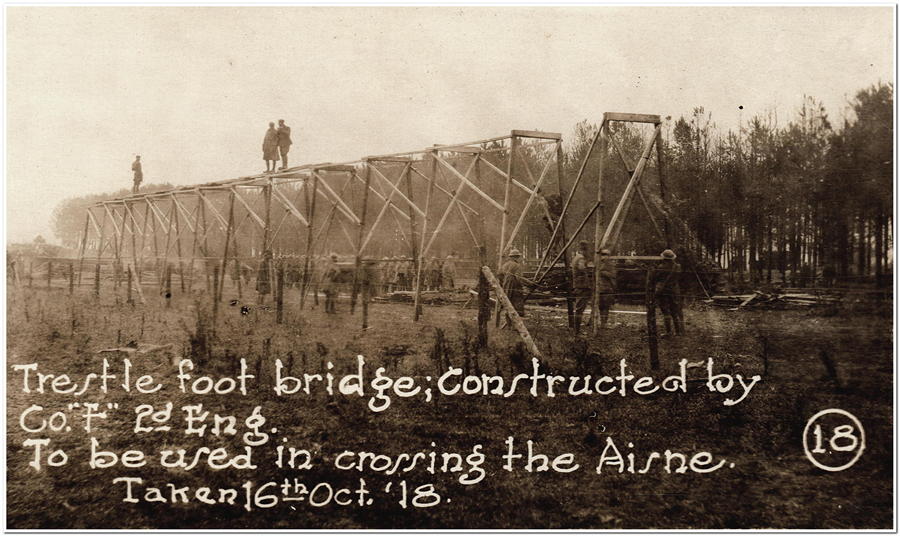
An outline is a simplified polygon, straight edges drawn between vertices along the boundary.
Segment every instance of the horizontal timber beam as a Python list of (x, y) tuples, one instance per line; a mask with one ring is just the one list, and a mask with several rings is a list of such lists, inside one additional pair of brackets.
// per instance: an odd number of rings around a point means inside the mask
[(604, 120), (609, 121), (635, 122), (657, 124), (661, 122), (660, 115), (625, 113), (606, 112), (608, 113), (604, 113)]
[(561, 140), (561, 134), (557, 133), (537, 131), (525, 130), (512, 130), (511, 133), (513, 136), (544, 139), (557, 140)]

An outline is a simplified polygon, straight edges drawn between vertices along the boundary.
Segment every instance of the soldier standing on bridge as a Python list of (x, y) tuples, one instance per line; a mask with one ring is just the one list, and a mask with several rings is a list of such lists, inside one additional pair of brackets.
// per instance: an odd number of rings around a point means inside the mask
[(288, 152), (292, 144), (291, 135), (291, 130), (289, 126), (285, 125), (284, 120), (280, 119), (278, 122), (279, 125), (277, 131), (277, 143), (280, 154), (281, 155), (282, 165), (280, 169), (283, 170), (288, 167)]
[(273, 122), (269, 122), (269, 127), (265, 134), (263, 143), (262, 145), (263, 157), (266, 163), (266, 172), (275, 171), (276, 163), (278, 159), (278, 135)]
[(663, 259), (657, 267), (648, 270), (647, 281), (648, 292), (652, 293), (653, 301), (649, 306), (654, 307), (658, 305), (664, 316), (664, 323), (667, 337), (672, 335), (672, 328), (674, 323), (675, 334), (680, 335), (684, 334), (683, 316), (679, 302), (680, 296), (679, 282), (681, 270), (680, 266), (675, 260), (677, 255), (670, 249), (666, 249), (660, 254)]
[(140, 155), (136, 155), (134, 162), (132, 163), (133, 179), (133, 188), (132, 193), (137, 194), (139, 190), (140, 185), (143, 179), (142, 167), (140, 159)]

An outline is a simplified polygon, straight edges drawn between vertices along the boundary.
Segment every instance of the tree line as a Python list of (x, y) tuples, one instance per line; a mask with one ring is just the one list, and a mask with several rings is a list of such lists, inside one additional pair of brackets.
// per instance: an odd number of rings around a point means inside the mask
[[(893, 186), (893, 85), (880, 83), (858, 91), (849, 103), (850, 116), (834, 125), (821, 102), (805, 95), (793, 115), (780, 124), (773, 114), (752, 117), (735, 129), (721, 130), (714, 124), (711, 114), (701, 107), (665, 125), (665, 209), (674, 228), (683, 225), (702, 251), (689, 252), (716, 261), (733, 279), (810, 285), (815, 282), (874, 282), (885, 286), (893, 264), (892, 200)], [(573, 180), (598, 126), (585, 122), (578, 124), (566, 153), (568, 181)], [(611, 148), (604, 169), (604, 197), (608, 208), (616, 201), (629, 177)], [(634, 162), (640, 149), (640, 131), (626, 125), (612, 131)], [(627, 232), (647, 244), (649, 220), (641, 219), (634, 202)], [(660, 199), (657, 171), (647, 179), (648, 194)], [(580, 201), (586, 208), (595, 197), (596, 186), (588, 190)], [(588, 165), (588, 177), (596, 177), (599, 154)], [(675, 241), (674, 246), (687, 250), (686, 244)]]
[[(714, 124), (711, 114), (702, 107), (664, 124), (665, 198), (661, 197), (659, 166), (655, 161), (644, 179), (644, 193), (659, 210), (656, 220), (667, 219), (676, 237), (671, 245), (682, 253), (718, 263), (733, 279), (809, 285), (819, 282), (873, 282), (886, 286), (893, 263), (892, 201), (893, 185), (893, 85), (880, 83), (858, 91), (849, 102), (850, 116), (835, 125), (819, 100), (804, 96), (789, 119), (778, 121), (774, 114), (753, 116), (735, 129), (722, 130)], [(65, 246), (78, 247), (84, 223), (84, 210), (95, 201), (125, 196), (129, 189), (68, 199), (55, 208), (52, 225), (55, 235)], [(654, 249), (669, 245), (654, 235), (650, 219), (634, 201), (620, 240), (619, 253), (659, 253)], [(585, 121), (576, 125), (564, 148), (563, 197), (571, 186), (598, 126)], [(605, 162), (603, 185), (605, 203), (598, 216), (607, 221), (630, 175), (610, 146)], [(600, 159), (597, 150), (587, 164), (581, 192), (573, 200), (566, 223), (570, 233), (596, 200), (596, 178)], [(514, 245), (532, 253), (546, 247), (550, 232), (537, 204)], [(616, 123), (610, 126), (618, 148), (632, 162), (637, 162), (642, 142), (642, 128)], [(542, 189), (552, 212), (558, 213), (561, 203), (554, 174)], [(537, 170), (550, 155), (536, 153), (528, 156)], [(578, 238), (593, 240), (594, 222), (590, 220)], [(448, 237), (465, 234), (460, 222), (449, 227)], [(172, 188), (167, 184), (145, 186), (145, 192)], [(485, 184), (485, 190), (503, 185)]]

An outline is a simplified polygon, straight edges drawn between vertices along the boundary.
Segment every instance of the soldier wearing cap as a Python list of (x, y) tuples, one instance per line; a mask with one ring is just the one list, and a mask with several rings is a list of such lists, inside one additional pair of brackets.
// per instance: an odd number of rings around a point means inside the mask
[[(284, 119), (279, 119), (276, 134), (277, 149), (280, 154), (282, 162), (281, 170), (287, 169), (288, 165), (288, 153), (292, 144), (291, 135), (291, 128), (285, 124)], [(273, 171), (274, 169), (274, 162), (273, 164)]]
[(328, 263), (325, 268), (323, 276), (323, 289), (325, 296), (325, 312), (329, 314), (336, 314), (336, 300), (338, 292), (338, 288), (340, 271), (337, 263), (338, 257), (336, 253), (332, 253), (329, 258)]
[(500, 271), (503, 289), (516, 312), (522, 317), (525, 313), (525, 297), (523, 291), (522, 279), (523, 268), (521, 262), (521, 252), (517, 249), (513, 249), (508, 254), (509, 260), (502, 265)]
[(575, 299), (574, 324), (574, 330), (577, 335), (579, 332), (584, 311), (591, 300), (592, 294), (592, 286), (590, 272), (587, 259), (590, 248), (589, 242), (583, 240), (578, 243), (578, 250), (572, 262), (572, 288)]
[(401, 255), (397, 263), (395, 278), (395, 290), (405, 291), (409, 289), (409, 280), (413, 270), (408, 270), (409, 264), (405, 255)]
[(666, 249), (659, 255), (663, 258), (659, 265), (648, 271), (648, 279), (647, 283), (648, 291), (652, 293), (655, 304), (659, 307), (664, 316), (664, 322), (666, 334), (671, 336), (674, 323), (675, 334), (682, 335), (684, 331), (683, 316), (679, 301), (680, 288), (679, 283), (681, 267), (675, 260), (677, 255), (670, 249)]

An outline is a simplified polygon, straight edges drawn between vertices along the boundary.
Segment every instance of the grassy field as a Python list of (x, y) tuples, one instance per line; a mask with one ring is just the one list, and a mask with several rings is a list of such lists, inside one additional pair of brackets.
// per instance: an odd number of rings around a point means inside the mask
[[(492, 329), (488, 350), (474, 353), (475, 309), (456, 306), (426, 307), (423, 320), (413, 324), (411, 304), (372, 304), (368, 331), (361, 331), (359, 313), (350, 317), (347, 299), (340, 301), (338, 316), (324, 314), (320, 306), (299, 311), (296, 292), (288, 291), (284, 324), (276, 324), (274, 310), (254, 306), (244, 314), (228, 294), (220, 309), (215, 337), (204, 337), (197, 323), (208, 322), (209, 306), (199, 298), (176, 295), (170, 309), (148, 286), (146, 305), (130, 306), (109, 287), (98, 302), (89, 293), (10, 288), (7, 298), (7, 358), (8, 526), (12, 528), (802, 528), (890, 528), (892, 524), (892, 332), (889, 304), (846, 304), (841, 309), (789, 311), (727, 311), (696, 304), (686, 310), (687, 336), (660, 341), (661, 375), (676, 372), (679, 360), (715, 360), (717, 370), (764, 376), (744, 402), (723, 407), (721, 395), (693, 388), (682, 395), (531, 398), (524, 390), (509, 398), (467, 396), (397, 399), (383, 412), (368, 411), (365, 398), (325, 395), (320, 389), (312, 395), (277, 397), (272, 390), (275, 358), (291, 363), (292, 373), (323, 372), (329, 360), (338, 374), (354, 371), (357, 353), (365, 356), (369, 373), (382, 365), (388, 374), (424, 377), (447, 365), (512, 377), (528, 362), (515, 352), (515, 334)], [(115, 363), (127, 354), (135, 364), (135, 374), (151, 374), (165, 385), (153, 395), (136, 395), (116, 388), (105, 394), (92, 389), (82, 401), (120, 404), (91, 434), (107, 450), (141, 449), (149, 455), (166, 448), (225, 447), (236, 453), (242, 437), (187, 436), (175, 420), (172, 430), (134, 434), (134, 408), (141, 404), (182, 406), (201, 401), (209, 411), (246, 417), (257, 404), (276, 432), (269, 444), (253, 449), (257, 470), (159, 467), (90, 469), (90, 442), (80, 420), (70, 417), (71, 431), (27, 433), (18, 426), (21, 413), (32, 404), (43, 405), (45, 417), (75, 400), (71, 395), (24, 393), (16, 364), (38, 363), (41, 371), (67, 373), (80, 382), (88, 372), (100, 372), (103, 357)], [(582, 342), (563, 330), (564, 312), (531, 309), (526, 322), (544, 355), (546, 365), (559, 375), (615, 374), (623, 357), (635, 374), (649, 374), (643, 315), (617, 314), (601, 339)], [(364, 477), (374, 502), (368, 506), (312, 506), (307, 502), (281, 502), (273, 508), (248, 511), (237, 505), (124, 503), (124, 486), (111, 481), (122, 476), (141, 477), (149, 486), (231, 487), (295, 477), (311, 487), (320, 482), (353, 490)], [(459, 484), (459, 474), (430, 473), (418, 468), (401, 476), (336, 470), (331, 463), (342, 450), (362, 450), (393, 455), (433, 450), (471, 453), (474, 444), (483, 444), (485, 479), (473, 486)], [(816, 469), (804, 455), (801, 438), (808, 418), (825, 408), (841, 408), (859, 417), (866, 432), (866, 450), (856, 464), (841, 473)], [(608, 436), (621, 448), (633, 441), (638, 458), (651, 450), (706, 451), (735, 465), (707, 474), (594, 472)], [(178, 390), (176, 358), (210, 356), (196, 374), (233, 375), (241, 357), (259, 377), (248, 396), (184, 394)], [(506, 437), (514, 436), (520, 449), (528, 439), (546, 454), (572, 453), (582, 467), (574, 473), (507, 471), (502, 468)], [(35, 452), (22, 441), (45, 436), (70, 456), (68, 465), (35, 470), (28, 466)], [(282, 440), (314, 453), (312, 469), (276, 468), (274, 446)], [(397, 490), (402, 479), (412, 488), (431, 483), (442, 500), (433, 507), (403, 507)], [(171, 350), (142, 354), (95, 353), (131, 343), (173, 345)], [(435, 352), (438, 328), (445, 338)]]

